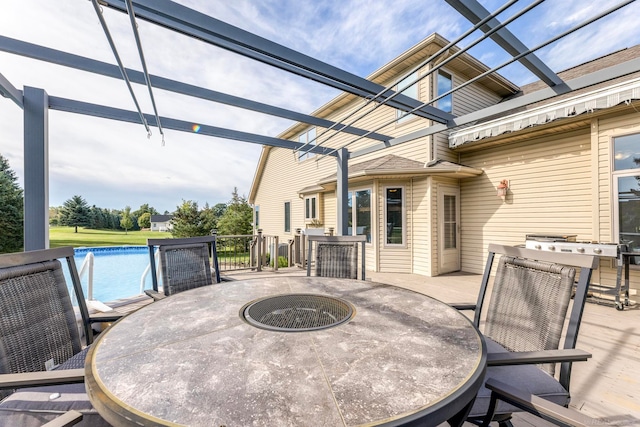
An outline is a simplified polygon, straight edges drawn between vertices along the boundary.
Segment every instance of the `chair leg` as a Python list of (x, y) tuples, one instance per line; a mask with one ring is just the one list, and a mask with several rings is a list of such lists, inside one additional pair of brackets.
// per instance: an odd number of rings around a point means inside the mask
[(475, 396), (462, 410), (446, 422), (452, 427), (461, 427), (464, 423), (472, 407), (475, 402)]
[(493, 392), (490, 397), (490, 400), (486, 415), (481, 426), (482, 427), (489, 427), (494, 415), (498, 401), (496, 396)]

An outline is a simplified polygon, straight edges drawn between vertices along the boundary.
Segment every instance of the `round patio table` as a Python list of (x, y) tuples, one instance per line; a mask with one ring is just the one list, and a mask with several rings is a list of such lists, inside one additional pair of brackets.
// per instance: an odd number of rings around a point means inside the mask
[[(217, 284), (180, 293), (149, 305), (125, 317), (101, 334), (91, 348), (86, 361), (86, 385), (91, 401), (102, 416), (114, 426), (151, 425), (224, 426), (275, 426), (435, 425), (464, 416), (483, 380), (486, 362), (486, 348), (482, 337), (466, 317), (444, 303), (407, 289), (365, 281), (314, 277), (275, 276)], [(290, 297), (304, 302), (299, 308), (288, 307)], [(307, 315), (321, 322), (309, 325), (300, 320)], [(272, 325), (273, 320), (289, 319), (289, 323)], [(319, 325), (328, 320), (333, 326)]]

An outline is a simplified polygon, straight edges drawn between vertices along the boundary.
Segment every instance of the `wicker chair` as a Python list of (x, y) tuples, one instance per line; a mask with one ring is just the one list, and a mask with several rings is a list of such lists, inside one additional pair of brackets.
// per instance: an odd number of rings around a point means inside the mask
[[(578, 333), (592, 271), (597, 266), (598, 260), (595, 256), (547, 252), (491, 244), (478, 299), (476, 305), (454, 305), (457, 309), (475, 309), (474, 324), (480, 328), (483, 319), (482, 333), (485, 337), (488, 351), (486, 381), (497, 380), (525, 393), (546, 399), (559, 406), (569, 406), (569, 386), (572, 362), (588, 360), (591, 354), (575, 349)], [(468, 420), (479, 424), (490, 410), (490, 390), (482, 386), (468, 415)], [(496, 407), (492, 419), (499, 422), (499, 426), (510, 426), (511, 413), (524, 410), (503, 400)], [(501, 255), (496, 271), (491, 296), (485, 301), (495, 255)], [(574, 295), (571, 311), (569, 308), (574, 289), (577, 268), (580, 268), (579, 281)], [(560, 363), (559, 375), (555, 375), (556, 363)], [(560, 342), (566, 326), (564, 344)]]
[[(215, 279), (215, 283), (220, 283), (220, 279), (215, 236), (205, 236), (201, 237), (172, 239), (147, 239), (149, 251), (152, 276), (153, 290), (145, 290), (147, 294), (156, 300), (187, 290), (213, 284), (213, 281), (209, 258), (213, 259)], [(154, 249), (157, 245), (159, 253), (163, 287), (163, 295), (159, 291)]]
[[(358, 279), (358, 244), (361, 244), (361, 270), (360, 279), (365, 281), (365, 246), (366, 236), (362, 235), (354, 236), (319, 236), (309, 235), (307, 238), (308, 245), (307, 268), (307, 276), (311, 276), (311, 265), (313, 259), (315, 266), (315, 276), (330, 277)], [(315, 252), (315, 258), (312, 256)]]
[(73, 256), (73, 247), (0, 255), (0, 389), (5, 397), (0, 404), (0, 425), (15, 426), (41, 425), (49, 421), (57, 425), (72, 425), (77, 422), (85, 426), (108, 426), (90, 403), (84, 387), (84, 361), (87, 349), (82, 350), (79, 328), (59, 259), (66, 258), (81, 313), (85, 334), (89, 342), (92, 338), (91, 325)]

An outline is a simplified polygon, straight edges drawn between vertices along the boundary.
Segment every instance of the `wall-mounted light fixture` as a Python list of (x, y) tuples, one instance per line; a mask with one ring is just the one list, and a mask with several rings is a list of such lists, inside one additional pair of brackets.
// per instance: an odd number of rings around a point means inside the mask
[(500, 197), (504, 198), (506, 197), (509, 186), (509, 182), (505, 179), (506, 180), (501, 180), (497, 187), (497, 196)]

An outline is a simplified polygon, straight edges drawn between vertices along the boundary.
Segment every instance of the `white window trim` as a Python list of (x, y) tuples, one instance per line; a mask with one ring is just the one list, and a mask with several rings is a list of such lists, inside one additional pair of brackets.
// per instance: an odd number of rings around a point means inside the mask
[(259, 216), (260, 209), (260, 205), (254, 205), (253, 213), (254, 213), (253, 217), (254, 227), (255, 229), (259, 229), (260, 227), (260, 214)]
[[(453, 90), (454, 78), (454, 74), (447, 70), (441, 68), (437, 70), (435, 74), (435, 78), (433, 78), (434, 94), (435, 94), (434, 98), (438, 96), (438, 76), (442, 73), (449, 75), (451, 82), (451, 86)], [(454, 107), (454, 101), (453, 97), (454, 93), (447, 95), (451, 97), (451, 113), (453, 113)], [(437, 108), (439, 108), (438, 104), (440, 100), (433, 105)]]
[(640, 131), (631, 131), (613, 135), (611, 135), (609, 142), (609, 164), (611, 196), (611, 215), (612, 213), (611, 222), (612, 225), (611, 230), (612, 236), (610, 236), (610, 241), (619, 243), (620, 235), (619, 212), (619, 199), (618, 178), (633, 176), (640, 176), (640, 168), (631, 169), (615, 170), (615, 139), (633, 135), (640, 134)]
[[(384, 212), (383, 235), (383, 246), (390, 248), (407, 248), (407, 230), (406, 207), (406, 186), (402, 185), (388, 185), (383, 187), (383, 208)], [(402, 243), (398, 244), (391, 243), (387, 243), (387, 189), (398, 188), (402, 189)]]
[[(310, 159), (315, 157), (317, 155), (306, 151), (317, 144), (317, 127), (311, 127), (304, 132), (300, 133), (297, 138), (297, 142), (304, 144), (309, 143), (309, 134), (313, 131), (315, 135), (314, 137), (315, 139), (313, 143), (306, 146), (299, 151), (296, 152), (297, 156), (297, 162), (303, 162)], [(300, 138), (304, 135), (305, 137), (305, 141), (301, 141)], [(304, 155), (304, 158), (300, 157)]]
[[(395, 122), (396, 126), (403, 126), (407, 123), (411, 123), (415, 120), (419, 119), (419, 116), (412, 114), (405, 116), (400, 119), (399, 117), (407, 112), (402, 110), (396, 109), (395, 114), (396, 121)], [(421, 81), (417, 81), (415, 82), (417, 93), (416, 100), (420, 101), (420, 95)], [(415, 72), (408, 74), (403, 75), (398, 81), (408, 76), (415, 75), (416, 80), (420, 78), (420, 71), (415, 71)], [(402, 83), (395, 85), (393, 90), (396, 91), (403, 88), (407, 85), (407, 81), (402, 81)]]
[[(292, 226), (292, 204), (291, 200), (285, 200), (283, 204), (283, 233), (287, 233), (292, 234), (293, 227)], [(286, 211), (285, 207), (288, 202), (289, 206), (289, 229), (287, 232), (286, 227)]]
[[(303, 207), (305, 222), (311, 222), (315, 220), (319, 219), (319, 198), (317, 194), (313, 194), (315, 195), (305, 196), (304, 199), (304, 203)], [(312, 199), (316, 200), (315, 201), (315, 215), (313, 215), (309, 217), (307, 215), (307, 200), (311, 200)]]

